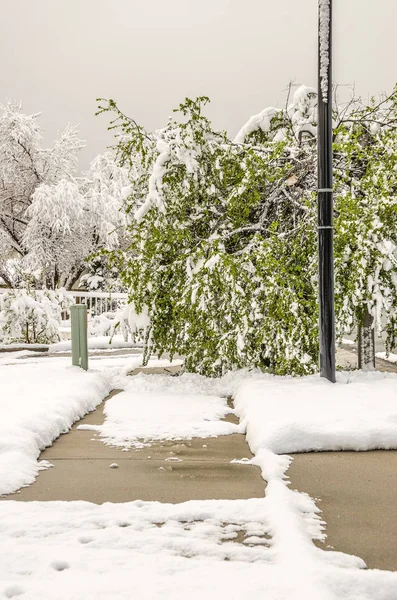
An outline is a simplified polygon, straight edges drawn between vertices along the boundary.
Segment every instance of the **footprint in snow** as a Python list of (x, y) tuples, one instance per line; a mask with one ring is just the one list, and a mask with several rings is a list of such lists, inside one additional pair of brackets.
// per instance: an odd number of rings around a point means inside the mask
[(68, 562), (61, 560), (56, 561), (52, 562), (50, 566), (55, 570), (58, 571), (63, 571), (69, 568), (70, 566)]
[(86, 544), (91, 542), (94, 541), (94, 538), (89, 536), (82, 536), (77, 540), (82, 544)]
[(20, 596), (25, 593), (25, 590), (21, 587), (17, 585), (13, 585), (5, 589), (4, 594), (5, 598), (13, 598), (19, 596)]

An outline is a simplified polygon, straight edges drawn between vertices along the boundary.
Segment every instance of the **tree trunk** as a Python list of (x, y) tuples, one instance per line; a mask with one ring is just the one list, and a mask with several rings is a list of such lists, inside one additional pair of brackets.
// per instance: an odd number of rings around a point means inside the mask
[(81, 265), (83, 266), (76, 267), (72, 272), (67, 278), (63, 284), (66, 289), (66, 290), (70, 291), (81, 276), (84, 273), (85, 267), (86, 269), (85, 265)]
[(359, 326), (358, 345), (358, 367), (364, 371), (370, 371), (375, 370), (375, 345), (374, 330), (372, 326), (373, 319), (366, 308), (365, 310), (361, 325)]
[(0, 276), (3, 280), (5, 284), (8, 288), (13, 288), (13, 285), (11, 280), (4, 271), (0, 271)]

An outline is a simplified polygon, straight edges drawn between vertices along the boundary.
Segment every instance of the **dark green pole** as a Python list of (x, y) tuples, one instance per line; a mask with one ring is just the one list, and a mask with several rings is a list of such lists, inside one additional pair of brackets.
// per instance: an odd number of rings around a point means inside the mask
[(318, 241), (319, 263), (319, 302), (320, 314), (319, 323), (320, 345), (320, 375), (326, 378), (331, 382), (335, 382), (335, 354), (334, 277), (333, 224), (333, 206), (332, 131), (332, 0), (319, 0), (319, 62), (318, 85)]
[(85, 370), (88, 370), (88, 348), (87, 325), (87, 308), (85, 304), (77, 304), (70, 307), (71, 320), (71, 335), (72, 339), (71, 343), (72, 347), (72, 365), (79, 366)]

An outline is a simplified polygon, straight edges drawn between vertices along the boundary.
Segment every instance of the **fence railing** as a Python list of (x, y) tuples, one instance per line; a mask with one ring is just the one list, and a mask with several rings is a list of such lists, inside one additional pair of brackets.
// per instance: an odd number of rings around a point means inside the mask
[[(98, 316), (104, 313), (111, 313), (116, 312), (125, 306), (128, 300), (128, 294), (124, 293), (98, 292), (65, 291), (64, 293), (67, 297), (72, 298), (75, 304), (86, 304), (89, 317)], [(69, 313), (69, 310), (64, 312)], [(68, 319), (69, 315), (65, 317)]]

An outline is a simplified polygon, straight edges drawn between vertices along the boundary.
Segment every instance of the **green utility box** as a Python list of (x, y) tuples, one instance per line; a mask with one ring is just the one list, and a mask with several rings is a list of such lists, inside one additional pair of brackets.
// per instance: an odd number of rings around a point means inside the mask
[(77, 304), (71, 306), (70, 310), (71, 320), (72, 354), (72, 365), (79, 366), (85, 370), (88, 370), (88, 349), (87, 326), (87, 308), (85, 304)]

